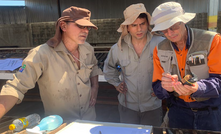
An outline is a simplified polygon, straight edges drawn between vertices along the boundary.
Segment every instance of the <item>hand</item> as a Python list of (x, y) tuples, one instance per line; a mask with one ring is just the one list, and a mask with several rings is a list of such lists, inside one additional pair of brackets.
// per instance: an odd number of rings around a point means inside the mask
[(174, 90), (180, 95), (190, 95), (198, 90), (198, 85), (196, 81), (192, 86), (187, 85), (183, 85), (181, 82), (177, 82), (175, 83), (174, 84)]
[(162, 79), (161, 84), (162, 87), (169, 92), (173, 92), (174, 91), (173, 86), (174, 83), (177, 82), (178, 82), (178, 76), (176, 75), (172, 75), (169, 73), (164, 72), (162, 75)]
[(151, 96), (156, 97), (155, 92), (154, 94), (153, 88), (151, 89), (152, 93), (151, 91)]
[(98, 88), (92, 87), (91, 90), (91, 96), (89, 106), (94, 106), (96, 103), (98, 91)]
[(128, 90), (125, 82), (121, 82), (118, 86), (115, 86), (116, 90), (120, 92), (121, 93), (126, 94), (127, 90)]

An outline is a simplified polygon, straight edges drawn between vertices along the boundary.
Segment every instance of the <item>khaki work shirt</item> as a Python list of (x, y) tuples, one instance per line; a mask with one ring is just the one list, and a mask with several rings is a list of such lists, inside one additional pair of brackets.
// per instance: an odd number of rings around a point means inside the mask
[(34, 88), (36, 82), (38, 83), (41, 97), (44, 107), (46, 115), (58, 114), (67, 120), (83, 119), (90, 120), (95, 120), (96, 116), (94, 107), (89, 107), (89, 104), (91, 92), (91, 87), (90, 78), (98, 75), (102, 74), (101, 68), (100, 70), (97, 65), (97, 60), (94, 54), (93, 47), (89, 43), (79, 44), (80, 60), (80, 70), (72, 57), (68, 52), (62, 41), (58, 46), (54, 48), (50, 47), (46, 44), (41, 45), (31, 50), (28, 55), (24, 60), (22, 64), (23, 67), (26, 66), (22, 72), (17, 72), (14, 76), (14, 80), (8, 80), (1, 90), (1, 95), (11, 95), (16, 97), (19, 99), (17, 103), (20, 103), (23, 99), (26, 92), (30, 89)]
[[(138, 56), (135, 50), (131, 41), (131, 36), (129, 33), (122, 41), (122, 46), (121, 44), (122, 51), (121, 51), (116, 43), (110, 50), (107, 58), (104, 65), (104, 70), (103, 70), (105, 78), (107, 82), (115, 86), (117, 86), (122, 82), (123, 78), (121, 80), (119, 77), (120, 74), (116, 68), (119, 64), (122, 70), (122, 72), (126, 75), (120, 75), (125, 77), (125, 82), (128, 90), (126, 94), (126, 100), (124, 94), (120, 93), (119, 92), (118, 99), (120, 104), (124, 106), (128, 105), (127, 106), (127, 108), (137, 111), (143, 112), (153, 110), (158, 108), (161, 107), (161, 100), (160, 100), (156, 97), (151, 96), (151, 93), (153, 93), (152, 88), (152, 82), (153, 66), (152, 53), (150, 48), (154, 49), (155, 44), (157, 44), (163, 40), (164, 38), (158, 36), (154, 36), (154, 41), (152, 39), (153, 37), (148, 31), (147, 36), (147, 42), (144, 48), (140, 57), (140, 59)], [(151, 39), (152, 40), (154, 42), (150, 43)], [(153, 47), (150, 45), (154, 45)]]

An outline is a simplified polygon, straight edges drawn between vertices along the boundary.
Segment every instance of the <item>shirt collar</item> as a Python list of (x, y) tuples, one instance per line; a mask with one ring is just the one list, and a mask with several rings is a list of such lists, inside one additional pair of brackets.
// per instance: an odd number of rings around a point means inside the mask
[(64, 51), (62, 52), (68, 53), (68, 52), (62, 40), (58, 45), (58, 46), (53, 49), (58, 52), (60, 51)]
[[(191, 40), (192, 42), (191, 38), (190, 29), (187, 25), (185, 25), (187, 32), (187, 36), (186, 49), (189, 49), (191, 44)], [(176, 51), (179, 51), (178, 47), (176, 46), (174, 42), (171, 42), (173, 47)]]
[[(86, 59), (87, 58), (87, 54), (89, 54), (90, 53), (90, 49), (89, 51), (87, 47), (85, 46), (87, 45), (83, 45), (87, 43), (86, 42), (83, 44), (80, 44), (79, 47), (80, 57), (81, 55), (82, 59)], [(62, 51), (66, 53), (69, 53), (63, 42), (64, 41), (61, 41), (58, 46), (53, 49), (58, 52), (60, 51), (61, 53)]]

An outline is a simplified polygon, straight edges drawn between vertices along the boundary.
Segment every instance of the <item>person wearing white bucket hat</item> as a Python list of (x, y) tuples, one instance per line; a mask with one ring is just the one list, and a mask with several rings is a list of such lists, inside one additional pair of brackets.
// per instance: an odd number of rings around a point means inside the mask
[[(165, 38), (153, 35), (150, 32), (151, 29), (149, 24), (150, 24), (151, 17), (147, 11), (142, 3), (133, 4), (128, 7), (124, 10), (124, 15), (125, 21), (119, 26), (118, 32), (122, 33), (117, 43), (112, 46), (106, 59), (104, 63), (104, 68), (103, 70), (105, 78), (110, 84), (114, 85), (117, 91), (119, 91), (118, 99), (119, 101), (119, 105), (120, 121), (123, 123), (150, 125), (159, 126), (162, 122), (162, 115), (161, 100), (156, 97), (153, 93), (152, 88), (152, 74), (153, 70), (152, 57), (153, 48), (160, 42)], [(119, 73), (117, 67), (121, 68), (122, 79), (119, 79)]]
[(218, 57), (221, 57), (221, 35), (214, 32), (203, 30), (190, 28), (185, 24), (195, 17), (195, 13), (186, 13), (178, 2), (167, 2), (156, 7), (152, 14), (152, 18), (151, 22), (154, 26), (151, 32), (156, 32), (162, 34), (167, 38), (155, 47), (153, 54), (154, 71), (153, 74), (153, 81), (152, 85), (154, 92), (159, 99), (166, 99), (169, 103), (169, 111), (168, 115), (169, 119), (169, 127), (191, 129), (209, 130), (216, 131), (221, 131), (221, 99), (220, 95), (221, 91), (221, 62)]

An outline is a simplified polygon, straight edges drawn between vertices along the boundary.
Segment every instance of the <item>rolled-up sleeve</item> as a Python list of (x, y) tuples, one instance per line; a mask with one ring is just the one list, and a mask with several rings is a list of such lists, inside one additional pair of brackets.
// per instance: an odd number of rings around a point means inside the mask
[(37, 52), (36, 50), (31, 50), (28, 55), (23, 61), (22, 65), (23, 69), (23, 71), (19, 71), (15, 74), (13, 75), (14, 79), (12, 80), (8, 80), (4, 86), (3, 86), (1, 91), (1, 95), (10, 95), (15, 97), (18, 98), (18, 102), (16, 103), (20, 103), (23, 100), (24, 96), (25, 93), (30, 89), (34, 88), (36, 82), (41, 75), (44, 68), (43, 66), (44, 62), (41, 60), (42, 58)]
[(98, 62), (95, 56), (94, 57), (94, 52), (93, 54), (92, 60), (92, 64), (94, 64), (94, 65), (92, 69), (92, 71), (90, 77), (90, 78), (98, 75), (102, 75), (103, 74), (102, 70), (98, 67)]

